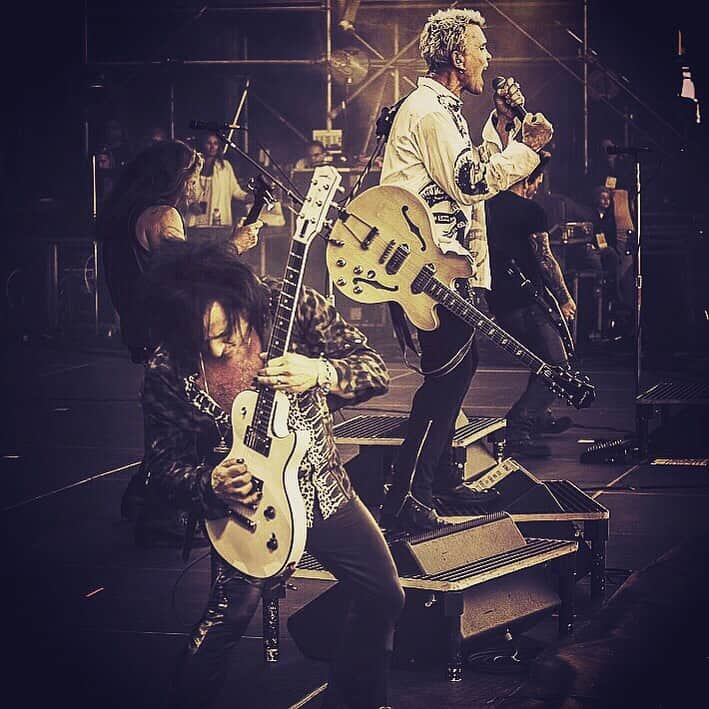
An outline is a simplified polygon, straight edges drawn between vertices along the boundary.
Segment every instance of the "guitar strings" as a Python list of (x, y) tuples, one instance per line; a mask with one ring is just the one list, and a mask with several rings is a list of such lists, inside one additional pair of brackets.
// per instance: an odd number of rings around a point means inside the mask
[[(504, 348), (509, 344), (532, 361), (542, 363), (542, 361), (523, 345), (510, 336), (502, 333), (500, 328), (481, 312), (471, 314), (476, 321), (475, 326), (479, 328), (488, 327), (488, 333), (492, 340)], [(460, 317), (473, 306), (447, 285), (437, 279), (432, 274), (431, 279), (434, 285), (445, 289), (441, 305), (448, 308), (456, 315)], [(416, 267), (411, 267), (404, 261), (399, 271), (412, 282), (418, 275)], [(364, 240), (359, 238), (357, 234), (346, 222), (342, 222), (357, 243), (361, 245)], [(373, 226), (357, 215), (352, 213), (360, 223), (369, 228), (373, 228)], [(376, 241), (376, 237), (372, 241), (372, 246)]]

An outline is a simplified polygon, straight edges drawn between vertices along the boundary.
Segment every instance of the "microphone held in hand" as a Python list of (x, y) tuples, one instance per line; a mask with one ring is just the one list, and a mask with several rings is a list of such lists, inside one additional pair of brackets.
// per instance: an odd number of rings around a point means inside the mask
[[(528, 112), (523, 105), (511, 105), (507, 104), (510, 110), (517, 117), (523, 122)], [(506, 84), (507, 80), (505, 77), (497, 76), (492, 81), (493, 88), (496, 92)]]

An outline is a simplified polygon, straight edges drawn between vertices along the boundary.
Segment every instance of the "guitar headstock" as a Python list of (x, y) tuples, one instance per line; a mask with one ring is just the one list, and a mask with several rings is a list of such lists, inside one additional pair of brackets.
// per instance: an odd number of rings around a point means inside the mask
[(264, 209), (268, 210), (272, 208), (276, 201), (272, 191), (273, 189), (272, 185), (265, 179), (263, 175), (260, 174), (249, 180), (248, 187), (254, 194), (254, 202), (249, 211), (244, 222), (244, 226), (253, 223), (258, 219), (260, 214)]
[(309, 244), (323, 228), (329, 208), (334, 205), (334, 196), (340, 185), (342, 178), (341, 174), (331, 165), (316, 167), (310, 185), (302, 206), (296, 218), (296, 231), (292, 239)]
[(566, 400), (568, 404), (572, 405), (577, 409), (586, 408), (592, 404), (595, 399), (595, 388), (591, 383), (588, 377), (564, 367), (558, 366), (546, 366), (538, 375), (544, 378), (551, 390), (558, 396)]

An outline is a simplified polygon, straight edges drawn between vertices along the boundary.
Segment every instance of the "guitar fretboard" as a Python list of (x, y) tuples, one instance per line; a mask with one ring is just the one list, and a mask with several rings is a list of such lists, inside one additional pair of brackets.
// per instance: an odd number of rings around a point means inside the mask
[(478, 332), (486, 336), (506, 351), (524, 363), (528, 368), (537, 373), (543, 369), (545, 365), (543, 361), (518, 341), (500, 328), (486, 315), (455, 292), (436, 279), (432, 274), (421, 273), (417, 279), (423, 290), (443, 306), (468, 324), (476, 328)]
[[(267, 351), (267, 360), (281, 356), (287, 352), (290, 341), (298, 296), (302, 280), (304, 263), (307, 251), (308, 244), (293, 239), (284, 274), (282, 287), (278, 300)], [(269, 426), (273, 411), (275, 396), (275, 390), (266, 386), (260, 386), (253, 419), (252, 426), (258, 434), (265, 437), (269, 436)]]

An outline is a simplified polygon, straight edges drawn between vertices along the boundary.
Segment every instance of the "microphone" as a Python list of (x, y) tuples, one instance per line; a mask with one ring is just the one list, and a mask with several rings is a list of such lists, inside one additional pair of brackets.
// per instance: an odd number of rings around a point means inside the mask
[(644, 146), (617, 146), (614, 145), (606, 147), (606, 153), (610, 155), (635, 155), (641, 152), (652, 152), (651, 148)]
[[(519, 105), (511, 106), (508, 104), (509, 109), (511, 110), (516, 117), (523, 121), (529, 112), (525, 109), (524, 105)], [(497, 76), (492, 80), (492, 84), (493, 88), (496, 92), (506, 83), (505, 77)]]
[(205, 121), (191, 120), (189, 123), (189, 128), (195, 130), (202, 130), (217, 131), (235, 129), (248, 130), (237, 124), (222, 123), (211, 121)]

